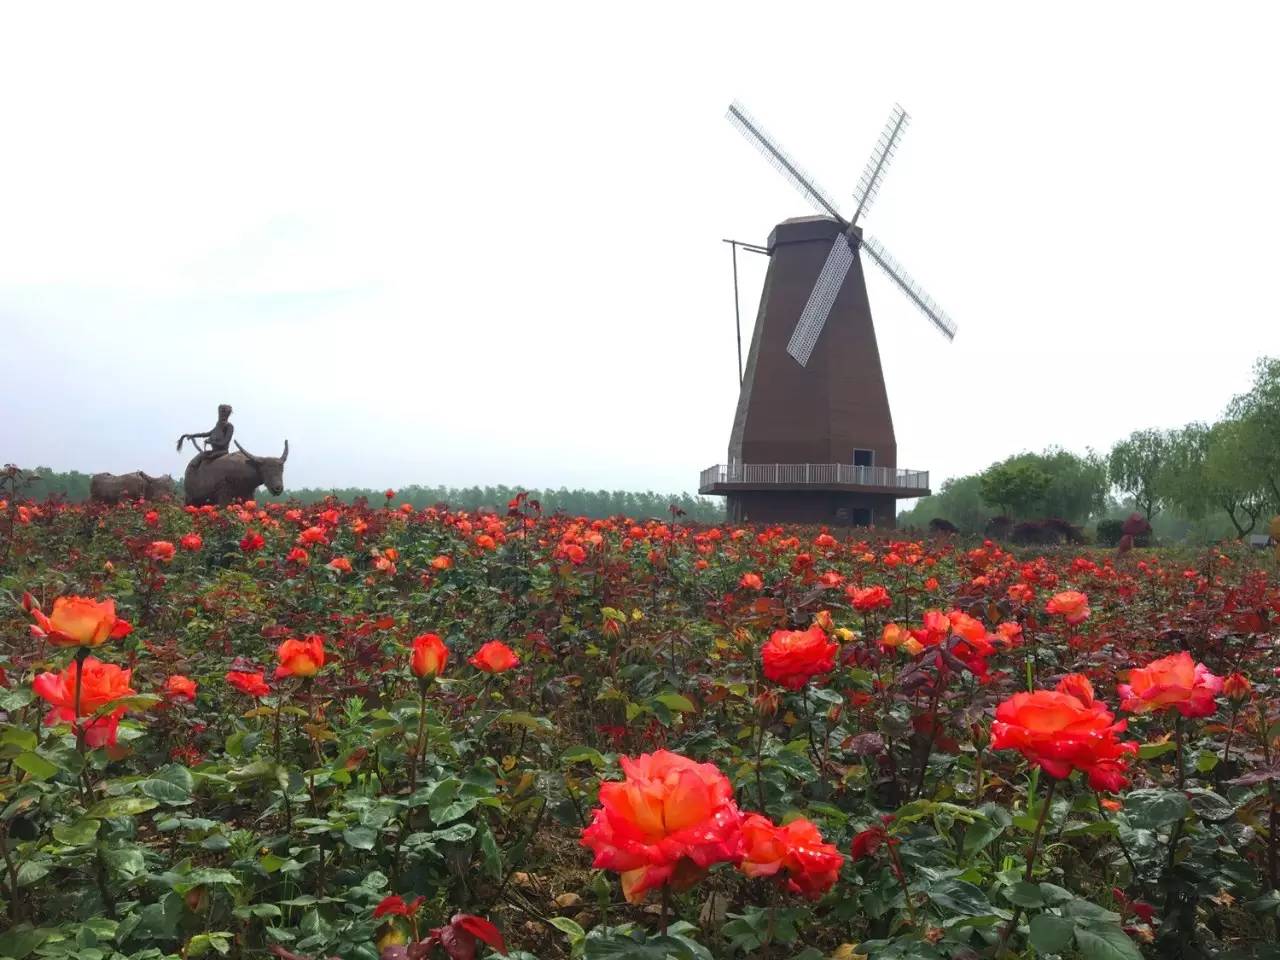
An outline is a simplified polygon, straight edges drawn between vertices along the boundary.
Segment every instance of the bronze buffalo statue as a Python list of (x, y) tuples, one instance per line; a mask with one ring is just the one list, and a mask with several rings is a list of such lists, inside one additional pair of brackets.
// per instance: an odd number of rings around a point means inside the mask
[(265, 485), (274, 496), (283, 492), (283, 470), (289, 451), (287, 439), (280, 458), (258, 457), (250, 454), (237, 442), (235, 446), (239, 452), (222, 455), (212, 459), (206, 459), (200, 454), (187, 465), (184, 480), (185, 503), (190, 506), (216, 505), (224, 506), (234, 501), (252, 499), (257, 488)]
[(136, 471), (127, 474), (117, 475), (106, 473), (99, 473), (92, 476), (90, 483), (90, 497), (93, 502), (108, 504), (116, 504), (124, 500), (153, 500), (173, 495), (175, 491), (174, 481), (170, 476), (153, 477), (141, 471)]

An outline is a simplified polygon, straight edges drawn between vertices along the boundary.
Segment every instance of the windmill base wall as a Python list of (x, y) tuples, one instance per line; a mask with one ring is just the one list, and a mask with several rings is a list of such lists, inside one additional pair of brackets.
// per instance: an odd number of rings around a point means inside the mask
[(897, 497), (887, 494), (855, 493), (840, 491), (744, 491), (727, 494), (727, 517), (730, 522), (817, 524), (831, 526), (874, 526), (881, 529), (892, 529), (896, 527)]

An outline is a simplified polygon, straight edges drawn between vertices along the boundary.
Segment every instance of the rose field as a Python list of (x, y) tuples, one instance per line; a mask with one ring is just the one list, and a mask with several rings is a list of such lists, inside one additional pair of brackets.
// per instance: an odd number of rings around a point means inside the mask
[(523, 496), (500, 514), (412, 508), (389, 491), (385, 503), (249, 504), (220, 509), (141, 502), (112, 507), (0, 500), (0, 959), (46, 957), (517, 958), (1187, 958), (1280, 956), (1280, 704), (1276, 674), (1280, 588), (1271, 551), (1059, 548), (1043, 554), (976, 540), (686, 523), (684, 519), (597, 520), (547, 515)]

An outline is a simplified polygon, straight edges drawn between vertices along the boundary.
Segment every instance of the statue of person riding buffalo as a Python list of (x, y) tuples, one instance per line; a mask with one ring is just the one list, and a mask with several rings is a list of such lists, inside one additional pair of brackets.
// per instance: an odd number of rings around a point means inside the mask
[(287, 438), (280, 457), (259, 457), (249, 453), (237, 442), (233, 443), (238, 452), (228, 452), (233, 440), (234, 428), (230, 421), (232, 409), (227, 403), (218, 406), (218, 421), (210, 431), (180, 435), (177, 444), (178, 451), (188, 439), (198, 453), (188, 464), (184, 476), (185, 503), (189, 506), (217, 505), (224, 506), (234, 501), (252, 499), (257, 488), (264, 485), (275, 496), (284, 490), (283, 471), (289, 450)]

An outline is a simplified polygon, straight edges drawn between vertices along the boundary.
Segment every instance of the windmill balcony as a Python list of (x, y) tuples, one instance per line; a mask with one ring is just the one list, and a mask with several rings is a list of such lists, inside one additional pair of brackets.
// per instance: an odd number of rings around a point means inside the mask
[(881, 466), (859, 466), (848, 464), (761, 464), (734, 463), (715, 465), (701, 471), (699, 493), (721, 495), (746, 491), (791, 490), (826, 490), (885, 494), (897, 498), (923, 497), (930, 494), (928, 472)]

